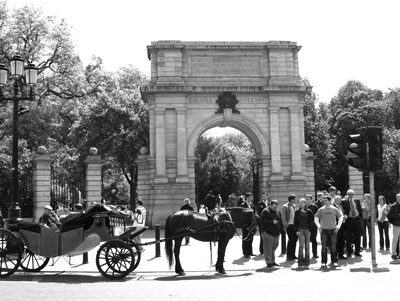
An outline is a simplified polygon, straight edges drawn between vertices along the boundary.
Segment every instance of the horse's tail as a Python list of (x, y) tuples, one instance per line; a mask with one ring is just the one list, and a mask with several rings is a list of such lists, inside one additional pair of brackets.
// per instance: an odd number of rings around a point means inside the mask
[(172, 236), (172, 234), (170, 226), (170, 222), (171, 216), (169, 216), (166, 221), (165, 228), (165, 237), (166, 241), (165, 242), (165, 248), (166, 254), (168, 261), (170, 269), (171, 268), (173, 264), (173, 240), (169, 238), (173, 237)]

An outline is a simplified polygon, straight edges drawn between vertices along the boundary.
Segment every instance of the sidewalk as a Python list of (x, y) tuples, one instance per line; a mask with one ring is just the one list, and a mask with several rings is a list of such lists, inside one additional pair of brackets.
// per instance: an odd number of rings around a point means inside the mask
[[(197, 241), (191, 238), (189, 246), (182, 245), (180, 256), (182, 266), (186, 273), (215, 273), (215, 269), (214, 265), (217, 259), (217, 244), (211, 243), (212, 257), (212, 266), (211, 264), (210, 243)], [(400, 270), (400, 259), (396, 262), (391, 259), (390, 251), (377, 251), (375, 264), (371, 261), (371, 250), (364, 250), (362, 253), (363, 257), (354, 257), (347, 260), (339, 260), (339, 269), (351, 271), (361, 271), (384, 272)], [(242, 257), (241, 238), (236, 236), (232, 238), (227, 247), (224, 266), (228, 274), (238, 272), (257, 272), (266, 267), (263, 255), (258, 255), (250, 259)], [(169, 269), (164, 249), (164, 242), (160, 244), (161, 253), (161, 257), (155, 257), (155, 244), (146, 246), (139, 265), (131, 276), (141, 277), (156, 274), (175, 275), (174, 266)], [(96, 266), (96, 254), (99, 248), (95, 248), (89, 254), (89, 264), (82, 264), (82, 256), (76, 256), (71, 258), (71, 265), (67, 262), (67, 258), (61, 258), (52, 266), (52, 259), (41, 273), (99, 273)], [(303, 270), (306, 268), (297, 268), (297, 261), (286, 261), (286, 256), (278, 256), (280, 252), (280, 245), (276, 251), (277, 258), (277, 262), (280, 266), (278, 270)], [(148, 230), (143, 234), (142, 243), (155, 241), (155, 230)], [(308, 270), (321, 270), (321, 258), (316, 259), (312, 259)], [(259, 235), (255, 235), (253, 243), (253, 254), (259, 254), (258, 248), (259, 244)], [(164, 232), (161, 230), (161, 238), (164, 238)], [(328, 254), (328, 264), (330, 261), (330, 254)], [(320, 254), (320, 244), (318, 250)]]

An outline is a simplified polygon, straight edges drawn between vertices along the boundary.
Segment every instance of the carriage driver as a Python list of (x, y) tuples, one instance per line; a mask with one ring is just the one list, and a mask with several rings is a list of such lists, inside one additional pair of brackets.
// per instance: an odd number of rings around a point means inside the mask
[(44, 226), (50, 228), (58, 228), (61, 224), (59, 220), (59, 218), (56, 214), (53, 209), (50, 205), (46, 205), (45, 207), (44, 205), (44, 212), (42, 216), (40, 217), (39, 222), (40, 223)]

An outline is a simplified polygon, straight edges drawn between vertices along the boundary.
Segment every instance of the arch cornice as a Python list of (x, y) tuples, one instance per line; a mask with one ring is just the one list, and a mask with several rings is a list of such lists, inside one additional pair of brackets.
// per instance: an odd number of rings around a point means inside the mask
[(254, 146), (255, 152), (258, 157), (262, 156), (266, 156), (270, 154), (269, 142), (267, 137), (263, 133), (259, 127), (247, 118), (241, 114), (233, 114), (231, 119), (227, 122), (224, 118), (224, 115), (216, 115), (212, 114), (214, 115), (209, 115), (199, 121), (195, 126), (193, 131), (191, 132), (188, 143), (187, 150), (188, 157), (195, 157), (195, 149), (197, 145), (198, 139), (205, 131), (212, 128), (221, 126), (234, 128), (240, 131), (247, 136)]

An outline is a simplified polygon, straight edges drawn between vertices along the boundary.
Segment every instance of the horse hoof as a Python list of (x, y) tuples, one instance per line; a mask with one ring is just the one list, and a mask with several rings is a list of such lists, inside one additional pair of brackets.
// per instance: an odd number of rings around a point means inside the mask
[(176, 274), (178, 274), (178, 276), (184, 276), (187, 274), (184, 272), (180, 272)]

